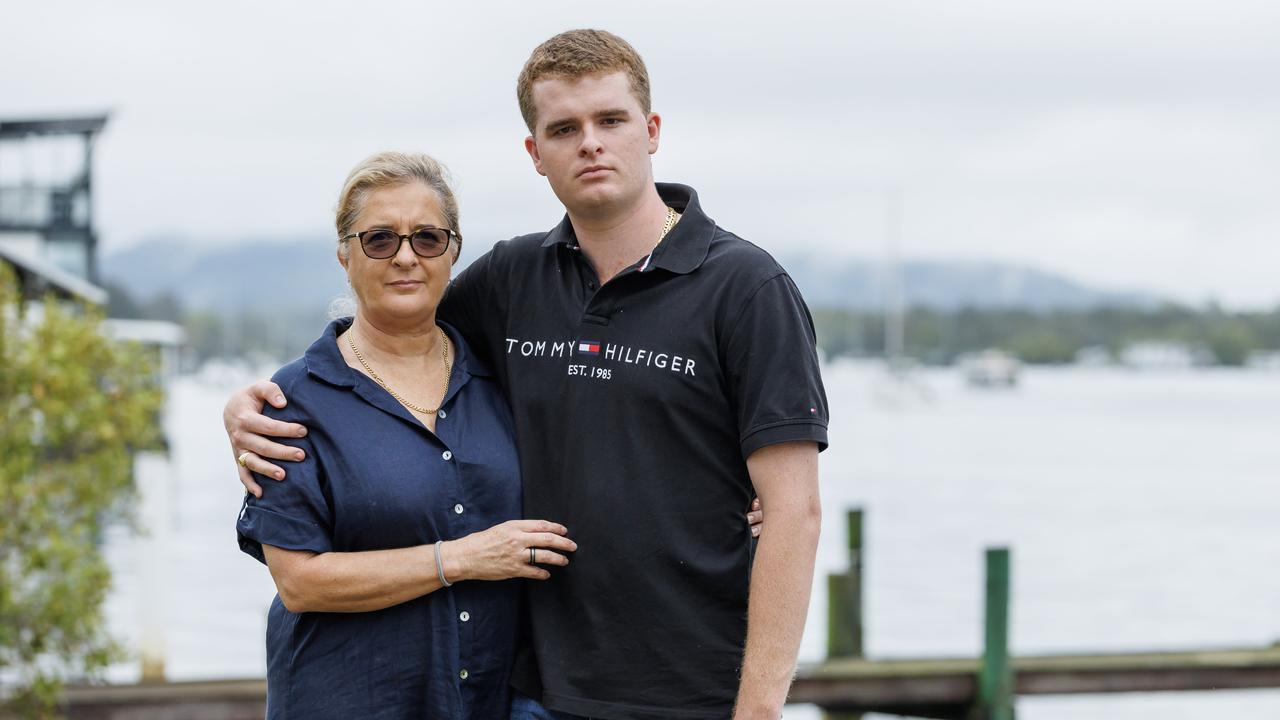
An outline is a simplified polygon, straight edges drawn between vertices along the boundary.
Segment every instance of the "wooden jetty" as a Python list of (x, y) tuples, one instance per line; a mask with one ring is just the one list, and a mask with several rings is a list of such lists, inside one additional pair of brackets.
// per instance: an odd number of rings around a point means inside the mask
[[(1017, 658), (1013, 663), (1012, 695), (1037, 695), (1118, 693), (1265, 688), (1280, 688), (1280, 646), (1262, 649), (1089, 655), (1042, 656)], [(836, 659), (802, 669), (788, 698), (791, 703), (813, 703), (829, 711), (846, 713), (877, 712), (911, 717), (967, 720), (978, 697), (980, 659), (900, 660), (864, 660), (850, 658)]]
[(71, 685), (64, 688), (59, 710), (69, 720), (260, 720), (265, 717), (266, 683), (264, 679), (252, 679), (180, 682), (145, 682), (127, 685)]
[(1010, 552), (1004, 548), (987, 550), (984, 650), (982, 658), (899, 660), (865, 660), (862, 644), (862, 511), (848, 512), (849, 571), (828, 577), (828, 661), (800, 668), (788, 702), (817, 704), (831, 720), (848, 720), (869, 712), (946, 720), (1013, 720), (1015, 695), (1123, 693), (1264, 688), (1280, 688), (1280, 643), (1270, 648), (1141, 653), (1089, 654), (1011, 658), (1008, 648), (1008, 613), (1010, 601)]

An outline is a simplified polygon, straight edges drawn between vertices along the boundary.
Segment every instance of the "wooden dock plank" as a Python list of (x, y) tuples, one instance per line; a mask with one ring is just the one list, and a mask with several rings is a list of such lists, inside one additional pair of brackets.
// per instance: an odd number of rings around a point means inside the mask
[(61, 710), (69, 720), (260, 720), (265, 716), (266, 682), (261, 678), (205, 681), (145, 683), (125, 685), (70, 685), (63, 689)]
[[(1280, 647), (1273, 648), (1166, 652), (1032, 656), (1013, 658), (1016, 695), (1149, 692), (1266, 688), (1280, 688)], [(843, 658), (801, 668), (788, 701), (795, 703), (812, 703), (833, 710), (894, 712), (890, 708), (931, 708), (931, 713), (919, 717), (961, 717), (975, 697), (980, 663), (978, 659), (898, 660), (868, 660)]]

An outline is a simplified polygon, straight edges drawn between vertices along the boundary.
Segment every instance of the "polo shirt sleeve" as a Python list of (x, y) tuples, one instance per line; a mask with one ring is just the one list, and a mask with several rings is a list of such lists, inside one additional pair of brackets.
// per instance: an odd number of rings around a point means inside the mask
[[(266, 544), (285, 549), (310, 551), (320, 553), (332, 550), (332, 512), (322, 483), (323, 477), (313, 445), (305, 438), (275, 438), (280, 443), (302, 449), (306, 455), (304, 461), (284, 464), (287, 476), (282, 482), (255, 473), (255, 479), (264, 490), (261, 499), (246, 494), (237, 523), (238, 542), (241, 550), (266, 564), (262, 546)], [(266, 412), (269, 416), (288, 415), (277, 419), (315, 425), (314, 419), (298, 417), (299, 412)]]
[(759, 449), (770, 445), (795, 441), (814, 441), (821, 451), (827, 447), (828, 406), (820, 374), (814, 326), (808, 309), (789, 275), (781, 272), (762, 283), (747, 300), (728, 335), (723, 360), (731, 398), (736, 410), (742, 456), (746, 458)]
[(489, 326), (501, 318), (503, 295), (497, 291), (495, 251), (491, 250), (477, 259), (452, 279), (442, 300), (438, 313), (439, 318), (455, 327), (463, 336), (471, 348), (487, 359), (492, 351), (487, 342)]

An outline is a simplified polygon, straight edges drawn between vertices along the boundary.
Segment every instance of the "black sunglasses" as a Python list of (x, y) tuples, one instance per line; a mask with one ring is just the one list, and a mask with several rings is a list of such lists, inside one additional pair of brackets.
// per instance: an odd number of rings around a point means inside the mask
[(339, 239), (346, 240), (358, 237), (364, 254), (371, 259), (389, 259), (397, 254), (403, 242), (408, 240), (414, 253), (422, 258), (435, 258), (445, 253), (451, 241), (456, 241), (460, 247), (462, 243), (461, 235), (450, 229), (425, 226), (414, 230), (410, 235), (401, 235), (389, 229), (373, 229), (347, 235)]

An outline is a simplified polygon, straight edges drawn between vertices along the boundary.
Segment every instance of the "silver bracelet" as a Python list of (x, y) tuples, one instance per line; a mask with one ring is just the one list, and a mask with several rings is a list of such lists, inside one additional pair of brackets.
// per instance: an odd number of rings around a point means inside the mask
[(438, 540), (435, 544), (434, 549), (435, 559), (438, 573), (438, 577), (443, 587), (451, 587), (453, 583), (450, 582), (446, 579), (443, 567), (441, 552), (441, 544), (444, 540)]

